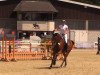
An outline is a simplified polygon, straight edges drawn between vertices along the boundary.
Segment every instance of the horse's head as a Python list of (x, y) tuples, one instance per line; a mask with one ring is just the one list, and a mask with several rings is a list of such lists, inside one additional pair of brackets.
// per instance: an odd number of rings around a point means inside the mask
[(62, 39), (61, 35), (58, 33), (54, 33), (56, 34), (53, 34), (52, 38), (52, 42), (53, 50), (58, 51), (63, 49), (64, 43), (64, 39)]
[(63, 38), (61, 38), (60, 34), (56, 33), (54, 33), (52, 37), (52, 41), (58, 42)]

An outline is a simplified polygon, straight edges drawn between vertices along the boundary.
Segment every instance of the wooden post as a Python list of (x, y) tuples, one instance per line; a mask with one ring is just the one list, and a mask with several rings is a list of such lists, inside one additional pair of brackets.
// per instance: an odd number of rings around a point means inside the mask
[(31, 51), (31, 42), (30, 44), (30, 53)]
[(15, 55), (15, 45), (14, 44), (15, 40), (14, 35), (16, 33), (12, 32), (13, 38), (12, 38), (13, 50), (13, 60), (15, 57), (14, 53)]
[(9, 62), (8, 61), (7, 56), (7, 40), (6, 36), (4, 36), (5, 40), (5, 61)]
[(4, 58), (4, 36), (3, 34), (2, 43), (2, 58)]
[(13, 57), (12, 61), (16, 61), (15, 58), (15, 32), (13, 31), (12, 33), (13, 37), (12, 41), (13, 47)]
[(68, 35), (69, 33), (69, 40), (71, 40), (70, 37), (71, 39), (70, 35), (71, 35), (70, 31), (70, 27), (68, 33), (69, 31)]
[(100, 38), (98, 36), (98, 49), (96, 54), (99, 54), (100, 52)]
[(1, 60), (4, 61), (4, 35), (5, 37), (4, 32), (3, 30), (2, 35), (3, 35), (2, 40), (2, 56)]
[(11, 44), (9, 39), (9, 56), (10, 58), (11, 48)]
[(45, 41), (44, 45), (44, 49), (45, 47), (44, 52), (44, 57), (41, 59), (46, 60), (47, 58), (47, 46), (46, 48), (47, 44)]

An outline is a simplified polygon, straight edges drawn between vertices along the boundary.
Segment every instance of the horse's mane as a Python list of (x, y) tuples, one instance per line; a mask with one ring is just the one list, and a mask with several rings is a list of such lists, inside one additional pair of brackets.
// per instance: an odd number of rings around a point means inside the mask
[(55, 42), (56, 40), (58, 41), (63, 38), (61, 36), (59, 33), (54, 33), (52, 37), (52, 38)]
[[(52, 37), (52, 40), (55, 42), (60, 42), (58, 41), (63, 40), (64, 41), (63, 37), (60, 37), (62, 36), (58, 33), (54, 33)], [(73, 46), (75, 44), (73, 40), (68, 39), (68, 42), (72, 42)]]

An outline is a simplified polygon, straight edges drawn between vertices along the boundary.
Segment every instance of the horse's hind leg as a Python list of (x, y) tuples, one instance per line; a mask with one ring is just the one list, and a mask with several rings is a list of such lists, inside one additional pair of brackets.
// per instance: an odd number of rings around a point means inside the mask
[(62, 67), (63, 66), (64, 60), (63, 60), (62, 64), (59, 66)]
[(65, 63), (64, 67), (66, 67), (67, 63), (67, 53), (65, 53), (64, 58)]
[(67, 63), (66, 57), (65, 59), (65, 63), (64, 67), (66, 67)]
[(62, 67), (65, 61), (65, 63), (64, 67), (66, 67), (67, 64), (66, 59), (66, 55), (67, 54), (63, 53), (64, 57), (62, 64), (59, 66)]

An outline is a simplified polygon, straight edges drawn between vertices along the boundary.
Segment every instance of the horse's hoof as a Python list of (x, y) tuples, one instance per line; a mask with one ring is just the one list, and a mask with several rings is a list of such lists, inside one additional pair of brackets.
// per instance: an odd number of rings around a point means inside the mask
[(65, 68), (67, 65), (62, 66)]
[(58, 68), (63, 68), (61, 66)]
[(62, 66), (58, 67), (61, 68), (62, 68)]
[(48, 68), (51, 69), (51, 67)]
[(66, 67), (65, 65), (64, 67)]

